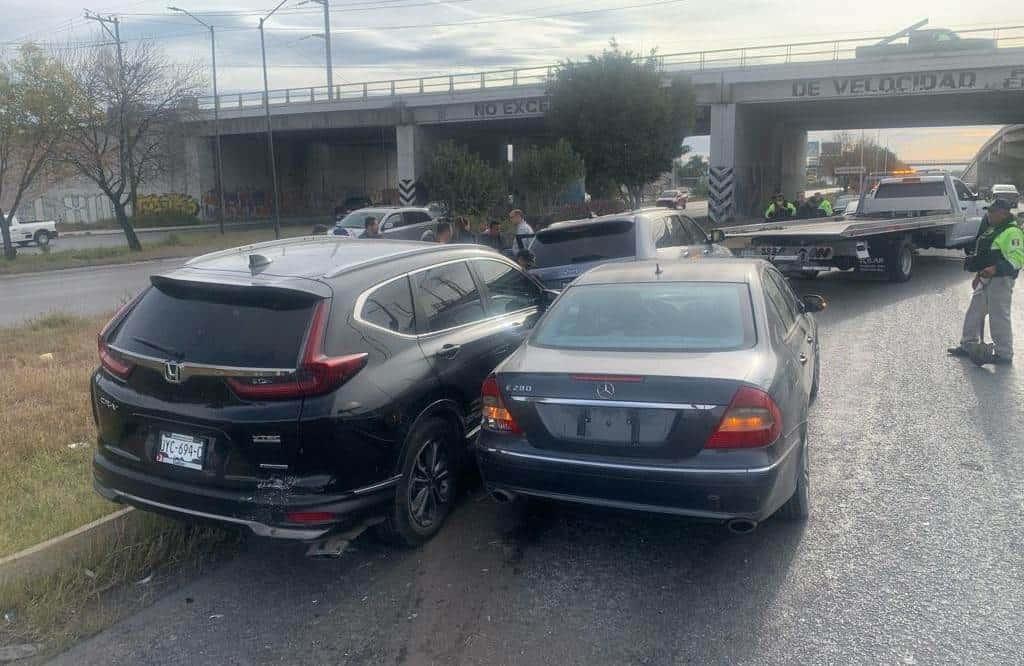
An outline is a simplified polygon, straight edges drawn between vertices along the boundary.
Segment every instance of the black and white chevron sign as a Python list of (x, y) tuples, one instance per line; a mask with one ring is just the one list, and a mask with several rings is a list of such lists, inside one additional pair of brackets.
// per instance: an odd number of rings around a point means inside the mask
[(735, 180), (733, 167), (710, 167), (709, 172), (709, 215), (715, 224), (723, 224), (735, 215)]
[(416, 195), (416, 188), (415, 181), (411, 179), (399, 179), (399, 193), (401, 206), (410, 206), (415, 203)]

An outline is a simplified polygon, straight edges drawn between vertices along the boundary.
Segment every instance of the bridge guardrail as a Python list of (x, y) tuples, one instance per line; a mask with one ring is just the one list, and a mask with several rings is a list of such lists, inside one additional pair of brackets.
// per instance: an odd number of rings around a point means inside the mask
[[(557, 68), (556, 64), (552, 65), (363, 82), (336, 84), (331, 91), (327, 86), (315, 86), (269, 90), (268, 101), (270, 107), (298, 103), (324, 103), (334, 101), (354, 101), (425, 94), (450, 94), (541, 85), (549, 81)], [(696, 51), (655, 55), (659, 68), (666, 72), (696, 72), (738, 69), (761, 65), (854, 60), (857, 47), (874, 44), (886, 36), (872, 37)], [(962, 37), (981, 37), (993, 39), (998, 48), (1024, 47), (1024, 26), (1001, 26), (992, 28), (974, 28), (955, 31)], [(225, 94), (219, 95), (219, 109), (263, 108), (263, 91)], [(214, 108), (214, 96), (204, 96), (197, 99), (199, 109), (210, 110)]]

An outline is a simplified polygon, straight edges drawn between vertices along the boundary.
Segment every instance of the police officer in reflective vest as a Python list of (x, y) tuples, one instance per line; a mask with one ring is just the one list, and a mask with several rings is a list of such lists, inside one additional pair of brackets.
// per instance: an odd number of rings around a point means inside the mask
[[(976, 363), (1012, 364), (1013, 351), (1011, 321), (1011, 307), (1012, 291), (1017, 275), (1024, 266), (1024, 233), (1011, 213), (1009, 204), (1002, 200), (997, 200), (988, 207), (987, 223), (983, 223), (976, 240), (974, 252), (965, 262), (965, 270), (976, 273), (973, 282), (974, 292), (965, 317), (960, 345), (949, 349), (949, 353), (955, 356), (972, 357)], [(981, 340), (986, 314), (989, 319), (989, 326), (995, 352), (980, 359), (972, 356), (970, 352)]]
[(774, 193), (772, 200), (765, 212), (765, 218), (770, 220), (773, 219), (779, 219), (792, 218), (796, 216), (797, 210), (793, 204), (787, 201), (782, 193)]

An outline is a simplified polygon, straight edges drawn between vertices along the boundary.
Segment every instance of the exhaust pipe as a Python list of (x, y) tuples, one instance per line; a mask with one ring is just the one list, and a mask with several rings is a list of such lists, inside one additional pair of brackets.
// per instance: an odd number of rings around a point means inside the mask
[(727, 521), (726, 526), (731, 533), (740, 535), (744, 534), (748, 534), (756, 529), (759, 523), (748, 519), (738, 518)]
[(497, 503), (506, 504), (514, 502), (519, 497), (515, 494), (505, 490), (499, 489), (494, 489), (489, 492), (491, 496)]

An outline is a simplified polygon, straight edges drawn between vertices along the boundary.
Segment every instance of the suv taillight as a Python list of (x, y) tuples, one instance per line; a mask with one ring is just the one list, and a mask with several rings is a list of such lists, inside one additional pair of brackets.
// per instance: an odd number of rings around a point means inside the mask
[(114, 330), (134, 307), (145, 293), (145, 289), (134, 298), (120, 307), (114, 315), (97, 335), (97, 344), (99, 359), (102, 367), (113, 376), (124, 381), (128, 378), (135, 367), (133, 363), (124, 358), (114, 350), (110, 348), (108, 339)]
[(752, 387), (742, 387), (736, 393), (716, 429), (705, 444), (705, 448), (720, 449), (749, 448), (766, 446), (774, 442), (779, 436), (782, 430), (782, 418), (778, 406), (766, 392)]
[(491, 374), (484, 382), (482, 388), (482, 427), (491, 432), (510, 434), (521, 434), (522, 432), (503, 402), (495, 375)]
[(323, 352), (324, 341), (329, 313), (329, 301), (322, 300), (315, 306), (309, 332), (299, 366), (294, 373), (280, 377), (228, 378), (227, 383), (241, 399), (258, 400), (290, 399), (312, 396), (330, 392), (340, 386), (366, 366), (368, 353), (360, 353), (328, 358)]

